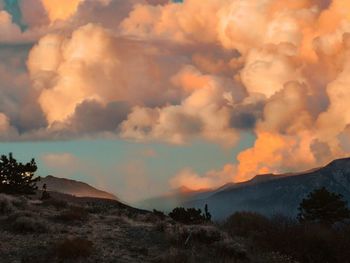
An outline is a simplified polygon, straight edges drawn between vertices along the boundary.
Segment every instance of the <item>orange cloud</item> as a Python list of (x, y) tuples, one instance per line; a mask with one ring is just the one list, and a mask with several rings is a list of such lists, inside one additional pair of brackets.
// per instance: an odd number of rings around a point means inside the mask
[(51, 21), (52, 22), (56, 21), (57, 20), (65, 20), (72, 16), (77, 11), (79, 4), (84, 0), (58, 0), (60, 1), (54, 0), (41, 0), (43, 4), (43, 5), (46, 10)]

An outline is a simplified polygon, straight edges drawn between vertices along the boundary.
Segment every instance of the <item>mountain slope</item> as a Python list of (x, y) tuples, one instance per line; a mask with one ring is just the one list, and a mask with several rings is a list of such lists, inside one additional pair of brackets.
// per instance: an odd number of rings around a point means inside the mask
[(117, 200), (119, 199), (116, 196), (107, 192), (97, 189), (85, 183), (69, 179), (63, 178), (59, 178), (50, 175), (46, 177), (42, 177), (40, 181), (37, 183), (38, 189), (42, 189), (43, 184), (47, 184), (47, 190), (50, 191), (58, 192), (73, 195), (79, 197), (92, 197)]
[(266, 215), (279, 214), (283, 214), (294, 217), (297, 215), (297, 208), (302, 199), (310, 192), (317, 188), (325, 186), (328, 190), (342, 194), (346, 200), (350, 203), (350, 158), (337, 159), (324, 167), (312, 169), (301, 173), (289, 173), (278, 175), (269, 174), (259, 175), (246, 182), (240, 183), (228, 183), (217, 189), (208, 191), (180, 193), (182, 192), (177, 192), (170, 195), (146, 200), (138, 205), (140, 207), (150, 209), (154, 208), (163, 210), (168, 212), (177, 206), (194, 207), (203, 209), (207, 203), (214, 219), (220, 220), (227, 217), (236, 211), (255, 211)]
[(347, 201), (350, 202), (350, 158), (347, 158), (334, 161), (322, 168), (303, 173), (293, 174), (279, 175), (262, 180), (254, 179), (245, 183), (231, 185), (213, 193), (206, 198), (199, 198), (196, 200), (188, 200), (182, 204), (187, 207), (196, 207), (201, 208), (207, 203), (212, 214), (215, 219), (223, 219), (227, 217), (235, 211), (255, 211), (267, 215), (269, 215), (281, 213), (293, 217), (297, 215), (297, 209), (300, 202), (307, 194), (317, 188), (325, 187), (330, 191), (342, 194)]

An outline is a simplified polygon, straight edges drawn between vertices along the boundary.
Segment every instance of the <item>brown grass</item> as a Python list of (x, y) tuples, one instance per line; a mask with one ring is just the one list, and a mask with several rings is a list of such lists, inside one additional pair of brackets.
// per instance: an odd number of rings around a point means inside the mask
[(94, 246), (92, 242), (86, 239), (80, 238), (67, 238), (63, 240), (59, 242), (58, 242), (54, 248), (54, 253), (59, 259), (64, 260), (71, 259), (86, 258), (90, 256), (94, 253)]

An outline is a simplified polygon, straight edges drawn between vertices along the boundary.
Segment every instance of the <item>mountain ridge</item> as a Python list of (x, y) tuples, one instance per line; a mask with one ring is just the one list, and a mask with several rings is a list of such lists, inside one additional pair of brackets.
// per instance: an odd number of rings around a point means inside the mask
[(71, 195), (79, 197), (92, 197), (108, 199), (115, 200), (119, 199), (114, 195), (105, 191), (96, 188), (84, 182), (66, 178), (61, 178), (50, 175), (45, 177), (41, 177), (40, 181), (37, 183), (38, 189), (42, 189), (43, 185), (46, 184), (47, 190), (50, 191), (62, 193)]
[(311, 169), (302, 172), (278, 174), (279, 175), (267, 174), (258, 175), (245, 182), (237, 183), (228, 183), (216, 189), (210, 190), (206, 192), (184, 196), (172, 196), (172, 202), (173, 207), (164, 208), (156, 205), (162, 201), (166, 204), (167, 200), (163, 197), (151, 199), (146, 207), (150, 209), (153, 201), (154, 208), (163, 208), (166, 212), (177, 206), (203, 208), (207, 203), (214, 219), (221, 220), (226, 218), (231, 214), (237, 211), (251, 211), (260, 213), (269, 216), (275, 214), (284, 214), (288, 216), (295, 217), (298, 212), (297, 208), (302, 199), (310, 192), (317, 188), (325, 186), (328, 190), (342, 194), (347, 201), (350, 202), (350, 158), (340, 158), (332, 161), (324, 166)]

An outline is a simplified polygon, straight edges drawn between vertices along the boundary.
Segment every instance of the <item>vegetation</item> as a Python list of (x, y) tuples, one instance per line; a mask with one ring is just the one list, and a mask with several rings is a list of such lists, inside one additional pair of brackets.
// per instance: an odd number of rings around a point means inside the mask
[(70, 239), (68, 238), (61, 241), (57, 244), (55, 249), (55, 253), (57, 257), (63, 260), (71, 259), (86, 258), (90, 256), (93, 252), (94, 251), (94, 247), (92, 242), (86, 239), (80, 238), (74, 238)]
[(56, 217), (57, 220), (68, 223), (75, 223), (82, 222), (87, 220), (89, 215), (87, 210), (85, 208), (76, 206), (73, 206), (68, 209), (63, 211), (58, 215)]
[[(118, 205), (112, 205), (106, 201), (93, 202), (73, 199), (65, 200), (53, 196), (47, 200), (35, 200), (26, 196), (0, 194), (0, 251), (2, 255), (2, 262), (113, 262), (118, 259), (122, 262), (130, 262), (134, 260), (140, 262), (206, 262), (267, 263), (338, 263), (349, 262), (350, 254), (350, 233), (349, 210), (341, 195), (328, 192), (324, 187), (310, 193), (300, 204), (298, 217), (293, 219), (275, 215), (271, 218), (252, 212), (236, 212), (223, 223), (213, 223), (209, 209), (206, 204), (202, 213), (202, 209), (177, 207), (167, 216), (161, 211), (148, 212)], [(8, 179), (13, 172), (3, 172), (16, 165), (10, 165), (3, 161), (7, 158), (8, 162), (17, 163), (11, 154), (0, 162), (6, 169), (2, 170), (1, 175), (7, 174)], [(11, 188), (6, 186), (9, 193), (23, 193), (25, 187), (16, 185)], [(31, 177), (32, 181), (35, 170), (33, 166)], [(33, 180), (30, 189), (35, 189)], [(29, 240), (34, 234), (36, 238)]]
[(10, 152), (8, 156), (4, 155), (0, 156), (0, 193), (19, 194), (33, 194), (37, 188), (36, 183), (40, 178), (35, 176), (35, 174), (37, 167), (35, 160), (33, 159), (29, 162), (24, 164), (17, 161)]
[(299, 213), (298, 218), (300, 222), (305, 222), (318, 223), (327, 225), (331, 225), (335, 223), (343, 221), (350, 218), (350, 211), (347, 206), (347, 202), (343, 200), (342, 196), (338, 194), (329, 192), (325, 187), (317, 189), (310, 193), (307, 198), (302, 200), (299, 207)]
[(201, 209), (192, 208), (188, 208), (186, 209), (182, 207), (178, 207), (174, 209), (173, 210), (173, 211), (169, 213), (169, 216), (174, 220), (181, 223), (186, 224), (200, 224), (211, 221), (211, 215), (208, 210), (208, 206), (206, 204), (205, 208), (205, 212), (203, 215)]

